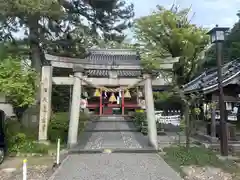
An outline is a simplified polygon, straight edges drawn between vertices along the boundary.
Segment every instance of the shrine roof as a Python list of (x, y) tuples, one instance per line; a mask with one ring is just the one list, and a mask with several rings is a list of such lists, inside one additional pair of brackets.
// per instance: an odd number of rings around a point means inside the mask
[(72, 63), (85, 64), (107, 65), (109, 65), (113, 64), (113, 62), (117, 65), (140, 65), (140, 56), (138, 52), (133, 50), (127, 49), (88, 49), (88, 55), (84, 58), (83, 59), (77, 58), (72, 58), (56, 56), (48, 54), (45, 54), (45, 56), (46, 60), (53, 61), (68, 62)]
[[(117, 73), (118, 77), (137, 77), (141, 76), (141, 71), (139, 70), (117, 70)], [(110, 73), (109, 74), (109, 70), (101, 70), (91, 69), (90, 71), (90, 69), (86, 71), (87, 75), (90, 77), (109, 77)]]
[(126, 49), (89, 49), (89, 51), (90, 55), (85, 59), (89, 59), (92, 64), (111, 64), (114, 62), (117, 64), (134, 64), (139, 65), (140, 61), (140, 57), (137, 52), (132, 50)]
[[(185, 85), (183, 87), (184, 91), (187, 93), (199, 91), (204, 91), (202, 92), (208, 93), (214, 91), (218, 88), (218, 81), (217, 72), (217, 68), (213, 68), (204, 72), (199, 76), (194, 79)], [(237, 80), (237, 83), (240, 79), (240, 63), (239, 59), (238, 59), (225, 64), (224, 64), (222, 68), (223, 86), (227, 86), (229, 84), (233, 83), (234, 80)]]

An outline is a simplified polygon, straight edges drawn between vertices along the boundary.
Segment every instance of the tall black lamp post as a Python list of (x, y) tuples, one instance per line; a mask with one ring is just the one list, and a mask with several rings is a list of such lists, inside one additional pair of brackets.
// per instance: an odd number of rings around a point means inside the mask
[(218, 77), (218, 81), (219, 99), (220, 119), (220, 137), (221, 155), (224, 156), (228, 156), (228, 136), (227, 131), (228, 133), (227, 126), (227, 120), (225, 115), (226, 111), (226, 108), (224, 100), (224, 95), (222, 81), (222, 70), (223, 50), (223, 43), (225, 38), (225, 34), (229, 29), (230, 28), (222, 27), (218, 27), (218, 25), (215, 26), (217, 27), (215, 27), (208, 32), (211, 38), (211, 43), (215, 43), (216, 45), (217, 61)]

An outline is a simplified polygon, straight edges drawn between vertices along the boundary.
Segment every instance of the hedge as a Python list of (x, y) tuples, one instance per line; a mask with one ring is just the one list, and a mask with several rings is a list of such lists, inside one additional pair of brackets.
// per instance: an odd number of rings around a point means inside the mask
[[(49, 141), (55, 143), (58, 138), (60, 138), (62, 143), (67, 143), (68, 136), (69, 120), (69, 113), (67, 112), (59, 112), (54, 114), (53, 114), (49, 124), (48, 131), (48, 137)], [(84, 113), (80, 113), (79, 122), (78, 132), (80, 133), (82, 132), (89, 117)]]

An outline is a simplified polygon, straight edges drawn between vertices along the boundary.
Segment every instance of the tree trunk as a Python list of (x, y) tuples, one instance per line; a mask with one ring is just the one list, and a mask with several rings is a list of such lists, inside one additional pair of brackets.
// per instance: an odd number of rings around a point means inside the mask
[(22, 120), (23, 125), (28, 126), (26, 127), (33, 126), (35, 127), (38, 126), (39, 115), (40, 107), (40, 92), (41, 88), (40, 84), (41, 70), (42, 63), (41, 58), (41, 51), (39, 45), (39, 34), (38, 29), (39, 31), (38, 17), (37, 17), (34, 16), (29, 19), (28, 18), (29, 36), (30, 56), (31, 61), (31, 65), (36, 71), (38, 75), (37, 74), (36, 82), (35, 82), (37, 87), (36, 90), (35, 99), (35, 103), (26, 110), (23, 115)]
[(185, 119), (185, 129), (186, 143), (186, 149), (189, 150), (190, 146), (190, 123), (189, 112), (190, 108), (188, 104), (186, 102), (185, 107), (184, 115)]
[(39, 104), (40, 100), (40, 85), (41, 69), (42, 65), (41, 54), (41, 50), (39, 45), (40, 39), (39, 29), (39, 25), (38, 20), (39, 22), (39, 17), (37, 16), (32, 16), (29, 20), (29, 39), (31, 64), (38, 74), (36, 81), (37, 89), (35, 99), (36, 100), (36, 104)]
[(40, 92), (41, 88), (40, 86), (41, 70), (42, 65), (41, 58), (40, 49), (38, 45), (34, 43), (32, 43), (30, 44), (31, 58), (32, 66), (36, 71), (38, 75), (37, 76), (36, 80), (37, 90), (35, 96), (36, 104), (39, 104), (40, 102)]

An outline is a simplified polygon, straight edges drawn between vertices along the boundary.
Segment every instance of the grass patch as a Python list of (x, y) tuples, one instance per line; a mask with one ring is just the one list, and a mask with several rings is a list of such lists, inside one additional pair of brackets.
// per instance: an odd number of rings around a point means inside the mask
[(233, 174), (237, 174), (239, 170), (237, 166), (235, 165), (233, 161), (227, 160), (223, 161), (223, 160), (218, 159), (216, 153), (208, 149), (201, 147), (192, 147), (187, 151), (185, 147), (181, 146), (173, 146), (171, 147), (167, 147), (162, 150), (167, 153), (163, 156), (164, 159), (169, 165), (183, 176), (185, 176), (185, 175), (182, 170), (183, 165), (184, 166), (188, 166), (193, 165), (202, 167), (209, 166), (220, 168), (226, 172)]

